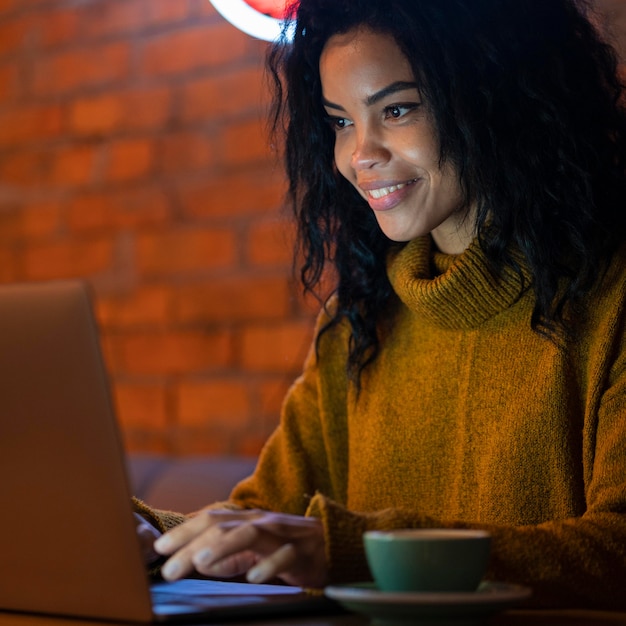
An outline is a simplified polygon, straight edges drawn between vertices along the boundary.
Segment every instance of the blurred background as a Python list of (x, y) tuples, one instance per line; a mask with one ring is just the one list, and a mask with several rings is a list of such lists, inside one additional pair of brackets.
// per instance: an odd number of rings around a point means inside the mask
[[(211, 454), (256, 455), (277, 422), (283, 396), (300, 370), (311, 339), (317, 301), (303, 298), (291, 271), (293, 227), (282, 203), (285, 185), (279, 158), (268, 142), (265, 119), (269, 96), (264, 82), (263, 62), (267, 44), (235, 30), (206, 0), (0, 0), (0, 282), (86, 277), (93, 287), (103, 345), (127, 448), (133, 452), (164, 452), (176, 455)], [(611, 32), (622, 57), (626, 59), (626, 0), (596, 0), (603, 26)]]

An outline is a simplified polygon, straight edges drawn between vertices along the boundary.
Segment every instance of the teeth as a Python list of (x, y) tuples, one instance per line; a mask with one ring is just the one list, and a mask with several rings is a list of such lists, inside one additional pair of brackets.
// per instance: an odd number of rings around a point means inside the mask
[(371, 197), (375, 199), (379, 199), (388, 195), (396, 191), (405, 187), (408, 183), (402, 183), (400, 184), (368, 191), (368, 193)]

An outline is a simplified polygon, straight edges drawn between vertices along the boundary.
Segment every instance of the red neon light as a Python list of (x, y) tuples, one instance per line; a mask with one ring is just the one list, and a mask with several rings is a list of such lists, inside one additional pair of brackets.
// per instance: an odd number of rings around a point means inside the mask
[(246, 4), (258, 12), (269, 16), (275, 19), (283, 20), (288, 18), (287, 5), (291, 3), (290, 0), (244, 0)]

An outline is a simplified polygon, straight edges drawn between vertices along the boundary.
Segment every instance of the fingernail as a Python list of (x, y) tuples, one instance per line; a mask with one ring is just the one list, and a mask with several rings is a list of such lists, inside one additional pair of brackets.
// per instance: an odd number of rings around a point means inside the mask
[(205, 566), (210, 564), (213, 559), (213, 552), (208, 548), (200, 551), (196, 554), (193, 560), (197, 566)]
[(173, 579), (177, 578), (181, 571), (181, 566), (179, 562), (170, 560), (162, 568), (161, 572), (164, 578), (169, 579)]
[(171, 538), (167, 535), (161, 535), (154, 543), (154, 548), (159, 552), (168, 550), (171, 544)]
[(248, 571), (246, 575), (247, 581), (251, 583), (259, 583), (264, 582), (265, 578), (265, 569), (261, 566), (255, 566)]

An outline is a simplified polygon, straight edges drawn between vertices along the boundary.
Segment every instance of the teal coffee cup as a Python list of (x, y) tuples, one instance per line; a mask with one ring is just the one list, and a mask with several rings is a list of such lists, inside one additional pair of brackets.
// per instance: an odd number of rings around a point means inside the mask
[(365, 532), (363, 536), (366, 558), (378, 590), (389, 592), (470, 592), (476, 590), (484, 575), (488, 564), (491, 539), (488, 532), (477, 530), (453, 529), (405, 529), (399, 530)]

